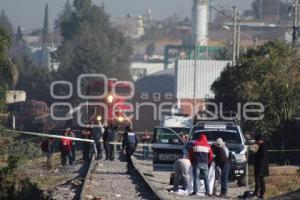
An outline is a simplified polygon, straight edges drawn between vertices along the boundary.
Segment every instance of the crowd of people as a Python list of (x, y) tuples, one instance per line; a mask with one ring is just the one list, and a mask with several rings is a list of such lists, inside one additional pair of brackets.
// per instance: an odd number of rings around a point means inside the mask
[[(226, 197), (228, 194), (228, 183), (232, 154), (226, 146), (226, 143), (220, 138), (210, 145), (204, 132), (190, 147), (184, 149), (182, 158), (177, 160), (174, 165), (175, 174), (173, 184), (173, 188), (169, 191), (182, 195), (209, 196), (216, 195), (215, 181), (219, 175), (221, 187), (219, 197)], [(82, 160), (89, 161), (95, 152), (95, 159), (102, 159), (102, 152), (104, 147), (105, 155), (105, 160), (115, 160), (115, 145), (110, 143), (116, 142), (118, 130), (118, 127), (112, 123), (107, 126), (86, 126), (81, 131), (81, 138), (89, 140), (93, 142), (82, 142)], [(255, 182), (255, 189), (252, 195), (263, 199), (266, 189), (264, 177), (269, 176), (268, 153), (262, 134), (256, 134), (255, 139), (258, 149), (255, 155), (255, 164), (254, 168)], [(62, 135), (66, 137), (60, 138), (59, 149), (61, 153), (61, 162), (62, 166), (71, 165), (76, 161), (76, 151), (78, 147), (77, 141), (70, 139), (76, 137), (75, 133), (68, 127)], [(128, 170), (127, 173), (134, 172), (134, 166), (131, 157), (136, 150), (139, 140), (129, 124), (125, 129), (123, 136), (122, 147), (122, 153), (126, 158)], [(50, 169), (53, 166), (54, 138), (49, 138), (42, 143), (41, 148), (47, 157), (47, 165)], [(143, 155), (148, 157), (149, 149), (143, 149)], [(147, 139), (149, 134), (143, 134), (142, 142)], [(103, 147), (102, 145), (101, 138), (103, 138)]]
[[(112, 144), (112, 143), (117, 141), (118, 130), (118, 126), (111, 123), (106, 126), (102, 126), (97, 122), (92, 127), (90, 123), (81, 129), (81, 138), (87, 140), (81, 142), (82, 154), (82, 160), (87, 162), (91, 160), (93, 154), (95, 154), (95, 159), (99, 160), (103, 158), (103, 148), (105, 153), (105, 160), (115, 161), (116, 145)], [(61, 165), (64, 166), (68, 165), (73, 165), (76, 160), (76, 152), (79, 147), (78, 142), (71, 138), (76, 138), (75, 132), (70, 128), (66, 128), (63, 133), (63, 137), (59, 140), (59, 148), (61, 155)], [(138, 140), (136, 135), (132, 130), (130, 125), (127, 125), (123, 134), (122, 152), (126, 158), (128, 169), (127, 173), (131, 173), (134, 169), (131, 157), (135, 151), (138, 143)], [(54, 138), (48, 138), (43, 141), (41, 145), (41, 149), (45, 154), (47, 158), (47, 166), (52, 169), (53, 165), (53, 156), (55, 148), (54, 142)]]
[[(230, 168), (231, 157), (233, 156), (230, 152), (222, 138), (218, 138), (211, 146), (208, 142), (205, 134), (201, 134), (197, 141), (194, 142), (191, 147), (185, 150), (182, 158), (177, 160), (174, 165), (175, 174), (173, 184), (173, 188), (169, 191), (180, 195), (211, 196), (216, 194), (216, 186), (215, 181), (217, 178), (216, 174), (219, 174), (221, 186), (219, 197), (226, 197), (228, 194), (228, 183)], [(261, 134), (257, 134), (255, 138), (256, 143), (258, 146), (258, 150), (255, 154), (255, 166), (254, 170), (255, 180), (255, 189), (251, 196), (256, 196), (259, 198), (264, 198), (266, 188), (265, 185), (264, 177), (269, 175), (268, 156), (267, 149)], [(200, 185), (201, 179), (203, 180), (201, 186)], [(199, 191), (202, 187), (204, 191)]]

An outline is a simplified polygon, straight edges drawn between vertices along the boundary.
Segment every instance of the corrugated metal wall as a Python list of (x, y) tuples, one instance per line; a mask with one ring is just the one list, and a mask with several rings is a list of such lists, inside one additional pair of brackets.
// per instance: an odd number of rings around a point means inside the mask
[[(196, 97), (201, 99), (206, 98), (213, 98), (213, 94), (210, 89), (213, 82), (218, 78), (225, 67), (232, 62), (227, 61), (203, 60), (196, 60)], [(176, 97), (179, 99), (191, 99), (195, 96), (193, 94), (194, 92), (194, 72), (195, 60), (178, 60), (176, 67)]]

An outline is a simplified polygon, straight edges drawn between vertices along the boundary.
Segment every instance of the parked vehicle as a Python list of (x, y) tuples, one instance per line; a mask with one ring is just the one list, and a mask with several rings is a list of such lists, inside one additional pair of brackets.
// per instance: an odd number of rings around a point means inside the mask
[(177, 159), (182, 158), (182, 151), (185, 147), (188, 141), (189, 135), (190, 130), (192, 126), (192, 119), (184, 116), (178, 116), (172, 115), (174, 116), (165, 116), (164, 120), (159, 127), (155, 127), (154, 131), (153, 146), (152, 144), (153, 154), (153, 167), (154, 171), (173, 171), (173, 165)]

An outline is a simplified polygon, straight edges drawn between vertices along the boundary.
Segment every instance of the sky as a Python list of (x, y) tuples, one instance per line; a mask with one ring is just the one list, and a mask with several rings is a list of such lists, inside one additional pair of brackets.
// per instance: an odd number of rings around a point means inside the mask
[[(120, 17), (124, 16), (129, 13), (133, 16), (137, 16), (145, 12), (148, 8), (152, 10), (152, 12), (154, 19), (163, 19), (176, 13), (181, 17), (190, 17), (191, 13), (190, 15), (193, 0), (93, 0), (93, 2), (100, 5), (103, 2), (105, 6), (106, 10), (111, 16), (113, 18)], [(49, 16), (50, 24), (53, 25), (54, 21), (57, 16), (59, 12), (61, 12), (66, 0), (0, 0), (0, 10), (4, 9), (15, 29), (17, 25), (19, 25), (24, 28), (25, 31), (30, 31), (34, 29), (41, 28), (43, 23), (44, 8), (46, 3), (48, 3), (49, 9)], [(234, 4), (242, 10), (250, 6), (251, 4), (251, 0), (213, 0), (214, 5), (218, 7), (222, 6), (226, 7), (230, 7)]]

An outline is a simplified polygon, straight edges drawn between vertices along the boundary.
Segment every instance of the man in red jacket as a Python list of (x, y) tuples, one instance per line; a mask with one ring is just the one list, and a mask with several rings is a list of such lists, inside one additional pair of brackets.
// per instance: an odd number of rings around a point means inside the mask
[[(69, 164), (72, 165), (73, 163), (73, 159), (71, 155), (72, 143), (72, 141), (70, 139), (66, 138), (62, 138), (60, 142), (61, 159), (61, 164), (64, 166), (66, 166), (67, 158), (69, 159)], [(64, 136), (68, 137), (67, 132), (64, 132)]]
[(193, 183), (194, 188), (193, 193), (190, 195), (201, 195), (198, 193), (200, 182), (200, 174), (202, 178), (203, 176), (206, 192), (204, 194), (209, 195), (208, 173), (208, 166), (211, 162), (213, 158), (213, 154), (210, 146), (208, 143), (206, 135), (202, 133), (196, 142), (193, 143), (192, 147), (189, 152), (190, 159), (193, 167), (194, 185)]

